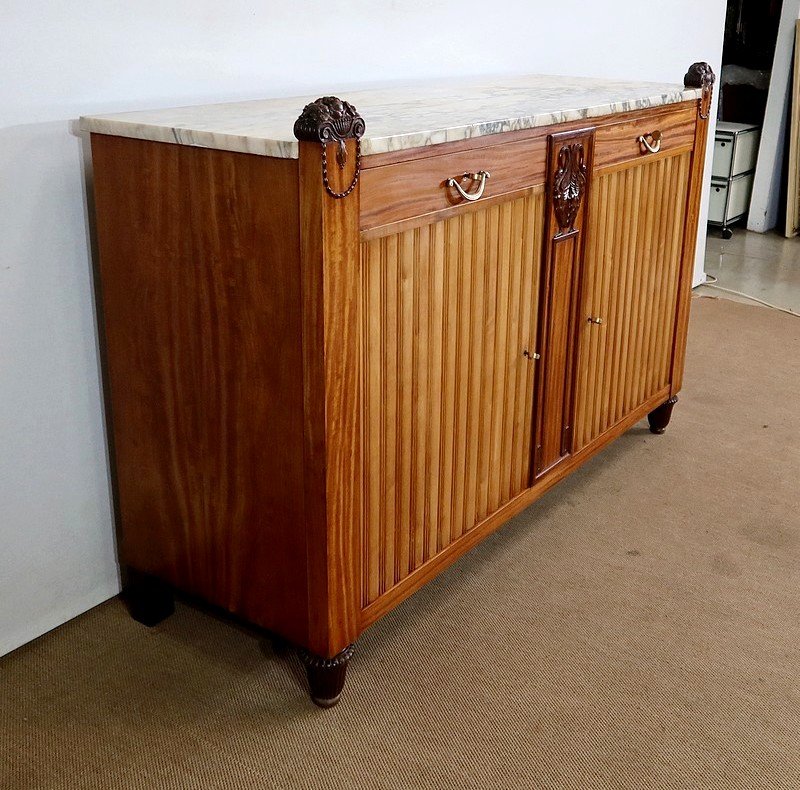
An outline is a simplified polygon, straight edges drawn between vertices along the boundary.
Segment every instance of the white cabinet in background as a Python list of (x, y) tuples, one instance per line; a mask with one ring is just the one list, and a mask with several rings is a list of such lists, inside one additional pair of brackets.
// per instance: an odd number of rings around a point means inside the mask
[(712, 167), (712, 177), (708, 224), (722, 227), (723, 238), (729, 238), (732, 234), (729, 225), (745, 216), (748, 212), (761, 130), (755, 125), (720, 121), (717, 126)]

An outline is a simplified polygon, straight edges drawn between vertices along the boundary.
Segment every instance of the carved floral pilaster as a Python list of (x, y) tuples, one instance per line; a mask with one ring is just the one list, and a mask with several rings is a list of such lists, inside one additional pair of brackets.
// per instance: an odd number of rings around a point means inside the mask
[(560, 234), (575, 230), (574, 225), (585, 191), (587, 180), (587, 168), (585, 162), (584, 147), (581, 141), (563, 145), (558, 154), (557, 169), (554, 175), (552, 193), (553, 207)]

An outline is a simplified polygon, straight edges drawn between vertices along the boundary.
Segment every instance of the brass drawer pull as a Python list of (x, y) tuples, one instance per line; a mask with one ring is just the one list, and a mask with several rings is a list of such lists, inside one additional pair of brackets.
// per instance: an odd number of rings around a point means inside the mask
[(638, 137), (637, 140), (642, 147), (642, 153), (650, 152), (651, 153), (657, 153), (660, 151), (662, 140), (662, 134), (659, 130), (654, 132), (644, 135)]
[(590, 323), (597, 325), (601, 325), (604, 323), (603, 318), (599, 317), (593, 317), (591, 316), (586, 320)]
[[(477, 201), (482, 197), (485, 187), (487, 179), (490, 177), (490, 173), (484, 170), (474, 173), (464, 173), (458, 179), (454, 178), (450, 178), (444, 183), (449, 187), (454, 187), (463, 198), (469, 201)], [(468, 179), (479, 182), (478, 188), (474, 193), (470, 193), (464, 190), (459, 182)]]

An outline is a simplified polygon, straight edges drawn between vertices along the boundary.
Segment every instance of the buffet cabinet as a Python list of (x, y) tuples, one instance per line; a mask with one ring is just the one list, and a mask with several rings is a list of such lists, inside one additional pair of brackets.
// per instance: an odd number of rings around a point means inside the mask
[(315, 703), (328, 706), (337, 702), (358, 634), (640, 419), (649, 416), (651, 431), (664, 432), (681, 385), (712, 74), (700, 63), (688, 73), (689, 100), (466, 139), (368, 154), (360, 149), (366, 123), (353, 106), (330, 97), (309, 104), (296, 122), (297, 158), (274, 157), (93, 132), (92, 144), (108, 408), (115, 463), (121, 561), (129, 570), (128, 596), (133, 616), (151, 626), (170, 612), (172, 589), (188, 592), (300, 646)]

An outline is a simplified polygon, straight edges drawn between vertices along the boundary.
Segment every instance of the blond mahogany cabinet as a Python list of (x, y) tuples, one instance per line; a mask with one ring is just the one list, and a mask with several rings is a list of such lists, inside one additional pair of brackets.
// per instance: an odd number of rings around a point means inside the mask
[(133, 616), (151, 626), (171, 612), (173, 589), (198, 597), (289, 640), (301, 649), (314, 701), (327, 707), (339, 699), (355, 641), (362, 631), (643, 417), (663, 433), (681, 387), (712, 75), (708, 64), (693, 64), (682, 87), (541, 77), (352, 95), (353, 104), (330, 97), (311, 102), (279, 100), (84, 118), (92, 143), (102, 325), (122, 564), (128, 568), (128, 599)]

